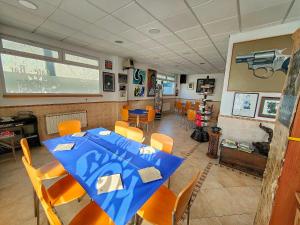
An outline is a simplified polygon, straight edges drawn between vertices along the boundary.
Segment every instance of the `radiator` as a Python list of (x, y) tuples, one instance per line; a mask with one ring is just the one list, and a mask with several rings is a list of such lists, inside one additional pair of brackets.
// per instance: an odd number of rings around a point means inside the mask
[(67, 120), (80, 120), (81, 122), (81, 126), (83, 127), (87, 127), (87, 111), (81, 111), (77, 112), (68, 112), (64, 113), (50, 114), (46, 115), (46, 120), (45, 118), (46, 124), (46, 126), (47, 134), (51, 134), (58, 133), (58, 131), (57, 127), (60, 122)]
[(171, 107), (170, 103), (163, 103), (162, 111), (164, 112), (169, 111), (170, 111)]

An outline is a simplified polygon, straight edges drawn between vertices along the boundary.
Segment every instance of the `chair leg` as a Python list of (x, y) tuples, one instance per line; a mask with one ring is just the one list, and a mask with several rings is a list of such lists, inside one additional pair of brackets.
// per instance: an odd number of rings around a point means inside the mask
[(36, 206), (37, 218), (36, 216), (37, 220), (37, 225), (41, 224), (40, 223), (40, 219), (39, 206), (39, 201), (36, 202)]
[(37, 205), (36, 207), (37, 200), (37, 196), (35, 191), (33, 188), (33, 197), (34, 211), (34, 217), (37, 217)]
[(190, 219), (190, 202), (188, 206), (187, 219), (187, 225), (189, 225)]
[(170, 182), (171, 184), (170, 180), (171, 182), (171, 177), (169, 177), (168, 183), (168, 187), (170, 190)]

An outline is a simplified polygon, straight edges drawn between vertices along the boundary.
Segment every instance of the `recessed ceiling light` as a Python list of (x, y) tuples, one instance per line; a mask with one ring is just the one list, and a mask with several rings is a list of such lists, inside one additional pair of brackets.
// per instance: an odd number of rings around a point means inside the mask
[(148, 31), (148, 32), (152, 34), (156, 34), (160, 33), (160, 30), (155, 28), (153, 28)]
[(116, 40), (115, 43), (120, 44), (122, 44), (124, 42), (120, 40)]
[(18, 0), (19, 4), (29, 9), (36, 10), (38, 9), (38, 6), (30, 1), (26, 0)]
[(202, 62), (201, 61), (200, 65), (204, 65), (206, 63)]

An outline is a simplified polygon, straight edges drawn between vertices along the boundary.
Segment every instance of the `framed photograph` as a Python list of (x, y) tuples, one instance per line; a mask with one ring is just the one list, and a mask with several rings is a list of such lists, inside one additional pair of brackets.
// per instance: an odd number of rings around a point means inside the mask
[(143, 97), (145, 92), (145, 87), (144, 86), (136, 85), (134, 91), (134, 96), (137, 97)]
[(276, 118), (276, 116), (280, 101), (280, 98), (278, 97), (266, 97), (264, 96), (260, 98), (262, 99), (261, 100), (258, 115), (259, 117)]
[(196, 92), (202, 94), (204, 94), (205, 91), (210, 95), (214, 93), (215, 85), (215, 79), (213, 78), (214, 79), (210, 79), (204, 78), (206, 79), (197, 79)]
[(103, 91), (106, 92), (114, 92), (115, 90), (115, 81), (114, 83), (115, 78), (115, 74), (106, 72), (103, 72)]
[(255, 116), (257, 104), (257, 102), (259, 94), (257, 93), (240, 93), (236, 92), (234, 96), (234, 100), (233, 104), (232, 115), (237, 116), (247, 117), (251, 117), (254, 118)]
[(192, 90), (194, 89), (194, 84), (195, 83), (191, 82), (189, 83), (188, 84), (187, 89)]
[(113, 64), (111, 60), (105, 60), (105, 69), (112, 70), (113, 66), (112, 64)]
[(144, 85), (145, 83), (146, 75), (146, 71), (141, 69), (134, 69), (133, 72), (133, 84)]
[(148, 97), (153, 97), (155, 96), (155, 92), (156, 82), (157, 71), (150, 69), (148, 69), (147, 74), (147, 85), (148, 89), (147, 94)]
[(118, 82), (121, 84), (127, 84), (128, 80), (127, 81), (128, 77), (127, 79), (127, 74), (123, 74), (119, 73), (118, 76)]

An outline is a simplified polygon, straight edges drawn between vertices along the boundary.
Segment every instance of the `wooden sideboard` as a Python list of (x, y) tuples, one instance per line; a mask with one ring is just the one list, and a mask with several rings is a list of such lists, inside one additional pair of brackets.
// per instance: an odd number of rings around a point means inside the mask
[(257, 176), (262, 177), (266, 166), (267, 161), (267, 157), (256, 152), (249, 153), (241, 151), (237, 149), (234, 149), (226, 147), (221, 145), (220, 159), (219, 162), (222, 166), (223, 165), (236, 169), (237, 169), (250, 174)]

